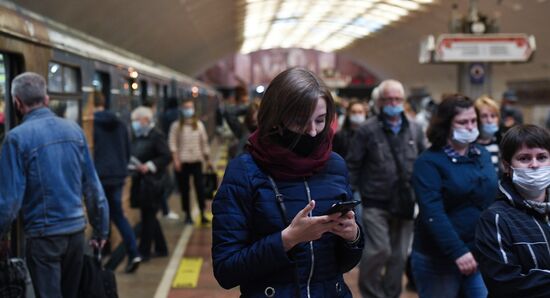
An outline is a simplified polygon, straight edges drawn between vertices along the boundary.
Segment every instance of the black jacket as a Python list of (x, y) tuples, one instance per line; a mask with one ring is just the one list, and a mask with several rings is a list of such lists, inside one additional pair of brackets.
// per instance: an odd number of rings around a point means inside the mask
[(475, 245), (476, 245), (475, 256), (489, 292), (489, 297), (550, 297), (550, 225), (548, 221), (548, 217), (537, 212), (524, 203), (523, 199), (515, 190), (509, 178), (500, 181), (499, 188), (500, 192), (496, 201), (481, 216), (476, 228)]
[(118, 119), (116, 115), (109, 111), (94, 112), (94, 146), (93, 151), (95, 168), (103, 185), (112, 185), (123, 184), (128, 173), (127, 169), (130, 153), (130, 148), (128, 131), (124, 123)]
[[(367, 207), (374, 207), (383, 209), (387, 208), (391, 198), (392, 192), (387, 190), (395, 189), (399, 175), (390, 147), (394, 147), (400, 163), (405, 172), (405, 177), (411, 177), (414, 163), (419, 154), (425, 149), (423, 134), (421, 128), (412, 121), (410, 121), (402, 114), (402, 125), (398, 134), (394, 134), (386, 124), (381, 116), (368, 118), (356, 131), (350, 143), (346, 159), (350, 175), (350, 182), (354, 190), (359, 190), (361, 194), (363, 205)], [(387, 134), (391, 144), (386, 139)]]
[[(132, 146), (131, 150), (132, 156), (139, 160), (142, 164), (152, 163), (155, 170), (151, 171), (144, 175), (136, 171), (132, 173), (131, 202), (132, 207), (156, 206), (161, 202), (158, 200), (162, 198), (162, 189), (166, 172), (166, 168), (171, 161), (171, 153), (164, 136), (158, 129), (154, 128), (149, 131), (147, 135), (138, 137), (134, 136), (132, 142)], [(156, 188), (154, 189), (144, 189), (145, 182), (149, 188)]]
[(345, 159), (346, 159), (349, 149), (350, 144), (355, 132), (352, 128), (348, 128), (344, 127), (340, 131), (336, 133), (333, 139), (333, 151), (337, 153)]

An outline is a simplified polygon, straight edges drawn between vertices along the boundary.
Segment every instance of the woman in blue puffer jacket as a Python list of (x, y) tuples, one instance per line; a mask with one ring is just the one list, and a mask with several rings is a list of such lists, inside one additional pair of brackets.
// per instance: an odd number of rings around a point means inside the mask
[(249, 138), (248, 153), (242, 154), (229, 163), (224, 178), (213, 202), (213, 243), (212, 250), (214, 274), (221, 286), (227, 289), (240, 286), (242, 297), (351, 297), (351, 292), (345, 284), (342, 274), (353, 268), (360, 261), (363, 245), (363, 237), (355, 219), (354, 211), (324, 215), (331, 205), (339, 201), (350, 200), (351, 195), (345, 163), (341, 157), (331, 151), (333, 132), (331, 125), (334, 113), (334, 103), (329, 91), (312, 72), (298, 68), (292, 68), (281, 73), (272, 81), (263, 98), (258, 114), (258, 128)]

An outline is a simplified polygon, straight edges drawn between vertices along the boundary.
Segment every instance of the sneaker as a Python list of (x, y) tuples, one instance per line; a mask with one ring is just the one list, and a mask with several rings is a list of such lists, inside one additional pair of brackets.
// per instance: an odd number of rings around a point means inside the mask
[(202, 225), (206, 225), (210, 224), (210, 220), (209, 220), (205, 217), (203, 216), (201, 219), (201, 223)]
[(172, 211), (170, 211), (166, 216), (165, 214), (164, 218), (173, 220), (177, 220), (181, 217), (178, 214)]
[(136, 257), (135, 257), (129, 261), (125, 269), (126, 274), (127, 273), (131, 273), (135, 272), (138, 268), (140, 263), (142, 262), (142, 258), (138, 256)]

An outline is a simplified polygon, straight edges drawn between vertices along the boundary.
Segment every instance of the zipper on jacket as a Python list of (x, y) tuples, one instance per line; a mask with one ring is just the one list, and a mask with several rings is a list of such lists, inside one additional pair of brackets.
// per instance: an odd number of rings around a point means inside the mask
[[(311, 256), (311, 266), (310, 271), (307, 282), (307, 288), (306, 286), (307, 292), (307, 298), (311, 298), (310, 291), (310, 285), (314, 270), (315, 258), (314, 254), (313, 241), (310, 241), (309, 244)], [(308, 185), (307, 180), (304, 180), (304, 184), (305, 186), (308, 199), (308, 202), (311, 202), (312, 200), (309, 186)], [(307, 215), (312, 218), (312, 211)]]

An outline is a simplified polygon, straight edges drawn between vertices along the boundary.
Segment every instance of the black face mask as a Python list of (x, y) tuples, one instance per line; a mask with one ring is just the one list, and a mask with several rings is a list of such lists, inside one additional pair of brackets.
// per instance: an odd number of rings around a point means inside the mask
[(291, 131), (285, 128), (282, 135), (278, 134), (276, 136), (276, 141), (281, 145), (289, 149), (295, 153), (299, 155), (304, 157), (308, 156), (314, 152), (321, 143), (323, 139), (322, 134), (317, 134), (314, 138), (308, 134), (302, 134)]

